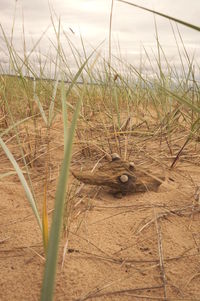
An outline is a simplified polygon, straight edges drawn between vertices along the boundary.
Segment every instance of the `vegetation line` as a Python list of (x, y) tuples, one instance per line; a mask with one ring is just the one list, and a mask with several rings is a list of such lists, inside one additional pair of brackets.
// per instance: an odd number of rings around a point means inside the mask
[[(53, 82), (58, 81), (58, 83), (60, 83), (64, 82), (66, 84), (70, 84), (74, 81), (70, 80), (54, 79), (53, 78), (45, 77), (36, 77), (24, 75), (23, 78), (28, 80), (35, 81), (40, 81)], [(101, 82), (90, 82), (76, 81), (76, 85), (91, 85), (102, 86), (106, 85), (103, 81)], [(17, 78), (21, 79), (22, 76), (20, 75), (11, 74), (7, 73), (1, 73), (0, 76), (5, 77)]]

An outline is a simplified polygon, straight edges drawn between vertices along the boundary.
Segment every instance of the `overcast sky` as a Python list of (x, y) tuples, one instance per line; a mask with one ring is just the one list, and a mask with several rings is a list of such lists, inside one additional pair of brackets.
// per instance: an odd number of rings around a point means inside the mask
[[(23, 48), (23, 23), (24, 25), (27, 51), (30, 50), (34, 43), (48, 27), (45, 37), (41, 41), (36, 51), (40, 51), (44, 56), (49, 54), (49, 48), (53, 49), (52, 41), (56, 41), (52, 22), (50, 17), (52, 13), (55, 24), (57, 24), (56, 17), (61, 18), (62, 29), (70, 40), (81, 50), (80, 33), (88, 51), (96, 47), (102, 42), (101, 53), (104, 57), (108, 52), (109, 20), (111, 0), (52, 0), (48, 2), (47, 0), (36, 0), (32, 1), (26, 0), (0, 0), (0, 22), (6, 34), (7, 38), (10, 38), (15, 14), (15, 23), (13, 35), (13, 44), (16, 50), (21, 52)], [(121, 56), (133, 65), (137, 66), (141, 57), (141, 53), (145, 53), (143, 46), (151, 56), (153, 51), (156, 52), (156, 39), (154, 18), (153, 14), (119, 2), (116, 0), (114, 2), (112, 28), (112, 52), (114, 55)], [(194, 24), (200, 26), (199, 16), (200, 14), (200, 0), (130, 0), (130, 2), (147, 7)], [(156, 16), (156, 20), (160, 42), (170, 63), (180, 64), (177, 54), (177, 48), (170, 22), (162, 17)], [(195, 53), (197, 62), (199, 60), (200, 42), (200, 32), (178, 25), (186, 48), (191, 55)], [(0, 61), (2, 66), (6, 66), (9, 60), (8, 54), (5, 50), (5, 43), (0, 42)], [(68, 55), (72, 57), (66, 39), (63, 35), (61, 39)], [(181, 45), (175, 24), (173, 23), (178, 43)], [(0, 36), (3, 36), (1, 31)]]

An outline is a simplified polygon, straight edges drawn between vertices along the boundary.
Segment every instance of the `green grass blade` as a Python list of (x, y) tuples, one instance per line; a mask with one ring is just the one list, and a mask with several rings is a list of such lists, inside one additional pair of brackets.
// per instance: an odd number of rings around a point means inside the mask
[[(4, 173), (0, 174), (0, 180), (4, 178), (12, 175), (16, 175), (17, 174), (16, 171), (11, 171)], [(22, 170), (22, 172), (26, 174), (26, 172), (23, 172)]]
[(46, 127), (48, 123), (47, 118), (45, 114), (44, 110), (40, 101), (37, 95), (35, 95), (34, 98), (35, 102), (36, 102), (39, 109), (39, 110), (44, 122), (45, 122)]
[(192, 102), (184, 97), (182, 97), (176, 94), (165, 88), (163, 88), (163, 91), (167, 94), (174, 97), (180, 104), (184, 104), (185, 105), (191, 109), (194, 111), (192, 112), (195, 112), (199, 114), (200, 114), (200, 108), (192, 103)]
[(47, 185), (45, 182), (44, 192), (43, 207), (42, 218), (43, 234), (43, 242), (45, 253), (46, 254), (47, 254), (48, 242), (48, 221), (47, 204)]
[(28, 120), (33, 118), (35, 116), (29, 116), (31, 117), (27, 117), (21, 120), (10, 126), (5, 130), (1, 133), (0, 132), (0, 137), (4, 137), (3, 136), (8, 134), (10, 131), (14, 129), (19, 125), (26, 122)]
[(139, 5), (135, 4), (132, 3), (127, 1), (122, 0), (118, 0), (116, 1), (120, 2), (136, 7), (152, 13), (156, 14), (160, 16), (176, 22), (185, 26), (191, 28), (195, 30), (200, 31), (200, 27), (198, 26), (196, 26), (190, 23), (188, 23), (184, 21), (170, 16), (156, 11), (154, 10), (149, 9)]
[(54, 111), (55, 101), (58, 85), (58, 79), (57, 79), (54, 84), (53, 92), (50, 105), (49, 110), (49, 119), (48, 121), (50, 127), (54, 118)]
[(36, 80), (34, 77), (33, 84), (33, 94), (34, 100), (36, 103), (39, 109), (41, 115), (44, 121), (46, 126), (47, 126), (48, 122), (47, 123), (47, 118), (43, 109), (43, 107), (40, 101), (38, 95), (37, 97), (36, 88)]
[[(66, 101), (65, 88), (64, 83), (62, 80), (61, 87), (61, 94), (62, 110), (63, 119), (64, 133), (64, 147), (66, 147), (67, 143), (67, 133), (68, 129), (67, 116), (67, 110)], [(66, 150), (67, 149), (64, 149), (64, 153)]]
[(8, 158), (12, 164), (17, 174), (24, 189), (28, 200), (32, 208), (36, 218), (39, 226), (42, 231), (42, 226), (38, 211), (32, 194), (30, 190), (26, 180), (20, 168), (12, 154), (0, 136), (0, 144)]
[[(85, 67), (90, 59), (97, 50), (102, 44), (104, 42), (101, 42), (88, 57), (81, 66), (73, 78), (72, 82), (70, 83), (69, 88), (68, 88), (65, 96), (66, 98), (67, 99), (72, 89), (82, 72)], [(67, 105), (71, 107), (71, 106), (67, 101)]]
[(74, 134), (81, 103), (81, 99), (77, 104), (76, 109), (74, 113), (73, 118), (68, 137), (67, 144), (65, 147), (64, 159), (62, 164), (58, 183), (56, 192), (55, 203), (55, 208), (51, 228), (48, 247), (47, 259), (46, 263), (45, 268), (43, 283), (41, 295), (41, 301), (49, 301), (53, 300), (53, 295), (55, 279), (58, 250), (59, 244), (60, 234), (62, 226), (62, 221), (63, 215), (66, 190), (67, 181), (69, 173), (70, 164), (72, 148)]

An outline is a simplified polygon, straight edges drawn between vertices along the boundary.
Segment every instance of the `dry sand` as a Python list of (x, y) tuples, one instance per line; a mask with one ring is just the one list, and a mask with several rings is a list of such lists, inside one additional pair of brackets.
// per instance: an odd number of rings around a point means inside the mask
[[(67, 235), (64, 230), (60, 246), (55, 294), (55, 301), (88, 300), (108, 301), (115, 300), (125, 301), (144, 300), (200, 300), (200, 209), (195, 192), (196, 186), (200, 184), (200, 168), (192, 157), (191, 160), (180, 160), (170, 175), (174, 181), (165, 183), (160, 187), (158, 192), (147, 192), (126, 196), (121, 199), (116, 199), (104, 189), (99, 190), (95, 187), (86, 185), (81, 188), (79, 195), (73, 198), (73, 206), (69, 223), (68, 248), (63, 262), (64, 247), (67, 242)], [(26, 300), (30, 301), (39, 299), (41, 285), (44, 266), (44, 256), (41, 233), (17, 176), (11, 175), (0, 180), (0, 301)], [(58, 119), (55, 125), (55, 137), (53, 142), (58, 150), (52, 151), (51, 162), (51, 181), (48, 193), (48, 203), (49, 215), (51, 219), (57, 178), (62, 154), (62, 136), (61, 125)], [(44, 167), (43, 159), (38, 159), (31, 170), (38, 206), (41, 212), (43, 193), (43, 181), (42, 174)], [(92, 163), (90, 158), (80, 159), (79, 148), (76, 144), (72, 160), (72, 165), (77, 167), (81, 164)], [(1, 149), (0, 152), (0, 169), (2, 173), (14, 170)], [(12, 150), (16, 157), (20, 158), (19, 152), (12, 141), (7, 144)], [(78, 184), (71, 174), (70, 179), (70, 187)], [(151, 143), (146, 146), (151, 153)], [(193, 149), (192, 145), (188, 146)]]

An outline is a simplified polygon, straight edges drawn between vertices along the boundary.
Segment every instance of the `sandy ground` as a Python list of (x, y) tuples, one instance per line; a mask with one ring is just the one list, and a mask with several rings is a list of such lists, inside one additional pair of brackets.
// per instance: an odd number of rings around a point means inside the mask
[[(196, 188), (200, 183), (200, 169), (194, 157), (190, 159), (180, 160), (170, 175), (173, 181), (162, 184), (158, 192), (147, 192), (126, 196), (121, 199), (116, 199), (103, 188), (99, 190), (95, 187), (82, 185), (78, 195), (73, 196), (68, 230), (69, 234), (63, 233), (60, 248), (55, 296), (55, 301), (74, 300), (134, 300), (200, 300), (200, 208), (198, 202), (198, 193), (195, 194)], [(45, 262), (41, 234), (17, 175), (11, 175), (0, 179), (0, 301), (23, 300), (39, 300), (43, 271)], [(57, 150), (52, 152), (51, 163), (51, 181), (48, 192), (48, 201), (49, 217), (51, 218), (57, 178), (62, 154), (62, 137), (61, 126), (58, 120), (54, 128), (58, 130), (52, 143), (57, 146)], [(44, 167), (42, 160), (38, 159), (32, 168), (31, 173), (39, 209), (41, 210), (43, 195), (43, 180), (42, 171)], [(72, 159), (72, 165), (77, 167), (81, 164), (91, 164), (91, 158), (80, 158), (79, 148), (76, 144)], [(6, 158), (2, 150), (0, 150), (0, 167), (1, 173), (12, 171), (12, 166)], [(15, 146), (11, 140), (8, 144), (16, 157), (21, 158)], [(70, 187), (76, 187), (81, 185), (70, 175)], [(66, 255), (62, 254), (67, 243)], [(150, 142), (146, 147), (151, 151)], [(193, 144), (188, 146), (193, 151)]]

